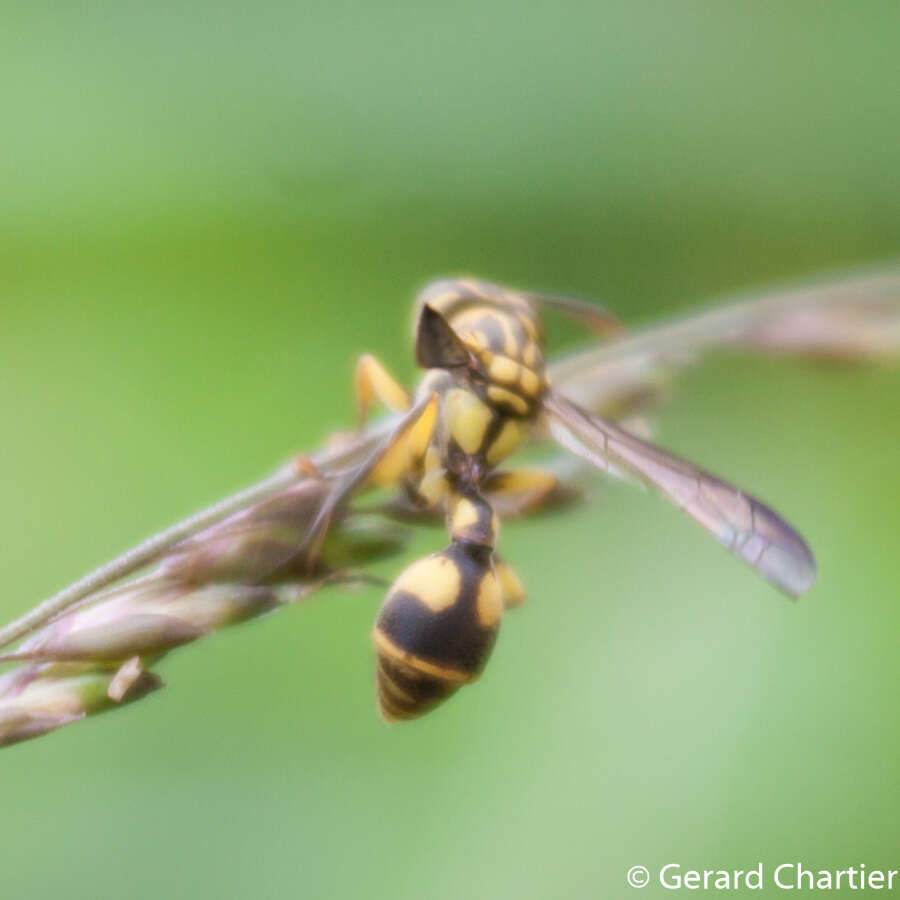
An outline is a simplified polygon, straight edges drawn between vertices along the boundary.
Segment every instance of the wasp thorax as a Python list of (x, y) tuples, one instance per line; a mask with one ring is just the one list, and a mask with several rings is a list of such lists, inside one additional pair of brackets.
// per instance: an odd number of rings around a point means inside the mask
[(465, 387), (453, 387), (445, 393), (441, 411), (441, 429), (458, 453), (468, 458), (480, 460), (489, 467), (496, 465), (516, 450), (524, 438), (526, 431), (517, 420), (493, 408), (475, 392)]
[(503, 606), (502, 588), (491, 563), (491, 547), (455, 541), (449, 548), (413, 563), (399, 577), (388, 594), (378, 614), (373, 636), (377, 655), (378, 703), (383, 716), (389, 720), (414, 718), (426, 712), (455, 692), (461, 686), (477, 678), (485, 666), (496, 638)]

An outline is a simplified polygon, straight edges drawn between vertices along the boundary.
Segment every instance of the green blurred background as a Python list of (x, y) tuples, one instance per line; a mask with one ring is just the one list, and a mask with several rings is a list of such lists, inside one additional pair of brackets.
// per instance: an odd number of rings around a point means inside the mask
[[(4, 3), (0, 44), (3, 115), (0, 149), (0, 475), (0, 614), (4, 620), (156, 529), (247, 482), (352, 420), (351, 363), (366, 349), (412, 379), (408, 317), (413, 291), (432, 275), (465, 271), (508, 283), (602, 297), (634, 323), (683, 308), (712, 293), (900, 255), (897, 2), (696, 3), (685, 0), (580, 3), (200, 3)], [(628, 866), (730, 867), (801, 860), (809, 867), (898, 866), (898, 688), (900, 372), (721, 357), (690, 371), (659, 419), (663, 442), (767, 497), (807, 534), (820, 560), (820, 584), (793, 606), (665, 504), (624, 486), (601, 486), (591, 506), (503, 529), (502, 547), (529, 587), (528, 605), (508, 617), (485, 679), (418, 724), (386, 728), (374, 712), (369, 631), (381, 591), (323, 593), (306, 606), (218, 635), (162, 664), (170, 688), (132, 707), (1, 754), (3, 896), (19, 898), (205, 897), (576, 898), (625, 896)], [(424, 531), (407, 558), (444, 545), (440, 531)]]

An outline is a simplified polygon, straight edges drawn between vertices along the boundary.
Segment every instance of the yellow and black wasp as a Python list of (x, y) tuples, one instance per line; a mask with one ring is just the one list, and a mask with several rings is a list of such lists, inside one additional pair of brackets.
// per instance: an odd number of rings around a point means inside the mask
[(374, 484), (398, 487), (414, 506), (445, 511), (452, 543), (447, 548), (412, 564), (397, 579), (383, 603), (374, 628), (379, 708), (386, 719), (409, 719), (425, 713), (481, 673), (493, 648), (503, 610), (522, 601), (522, 587), (511, 567), (494, 555), (499, 520), (493, 508), (497, 498), (509, 500), (517, 512), (539, 507), (558, 487), (555, 475), (539, 469), (505, 470), (497, 469), (536, 428), (546, 428), (559, 443), (600, 468), (629, 471), (660, 489), (734, 553), (789, 595), (804, 594), (816, 577), (815, 561), (805, 541), (775, 513), (748, 494), (591, 413), (553, 389), (546, 374), (540, 309), (553, 307), (609, 331), (619, 328), (614, 319), (598, 308), (573, 300), (519, 292), (472, 280), (444, 280), (429, 285), (416, 301), (415, 360), (427, 371), (413, 400), (372, 356), (364, 356), (357, 366), (356, 387), (363, 413), (375, 395), (394, 409), (412, 408), (410, 428), (386, 448), (368, 476)]
[[(642, 407), (661, 369), (681, 365), (707, 348), (732, 347), (798, 355), (866, 359), (896, 355), (900, 342), (900, 274), (888, 272), (741, 300), (629, 334), (601, 307), (571, 299), (513, 290), (470, 279), (437, 280), (422, 291), (414, 308), (415, 358), (426, 372), (411, 396), (372, 355), (360, 358), (354, 379), (361, 426), (354, 435), (338, 435), (319, 453), (295, 459), (268, 478), (153, 537), (64, 589), (0, 630), (0, 649), (23, 638), (16, 651), (0, 656), (0, 661), (22, 665), (0, 677), (0, 745), (21, 741), (144, 695), (162, 684), (150, 667), (170, 650), (221, 627), (264, 613), (328, 582), (365, 577), (364, 561), (392, 553), (399, 544), (385, 518), (446, 518), (450, 546), (409, 565), (394, 581), (377, 615), (374, 630), (379, 708), (388, 721), (418, 717), (479, 676), (492, 652), (504, 610), (523, 602), (524, 590), (512, 567), (496, 553), (500, 517), (549, 507), (565, 496), (570, 484), (547, 466), (506, 468), (507, 459), (524, 443), (547, 437), (608, 474), (634, 476), (668, 497), (736, 556), (790, 596), (802, 595), (816, 579), (815, 561), (804, 539), (772, 510), (751, 496), (612, 422)], [(542, 314), (549, 309), (576, 317), (606, 339), (549, 365), (545, 360)], [(390, 492), (370, 528), (361, 527), (357, 495), (371, 487)], [(395, 411), (380, 422), (362, 427), (376, 398)]]

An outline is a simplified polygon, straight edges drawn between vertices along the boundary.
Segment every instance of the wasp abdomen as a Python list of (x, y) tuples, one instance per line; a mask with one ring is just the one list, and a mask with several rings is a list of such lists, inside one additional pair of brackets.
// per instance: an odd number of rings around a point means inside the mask
[(478, 677), (485, 665), (495, 642), (503, 606), (502, 587), (493, 569), (490, 547), (457, 541), (446, 549), (414, 563), (403, 572), (392, 587), (379, 613), (373, 634), (378, 660), (378, 701), (383, 716), (390, 720), (416, 717), (426, 712), (456, 691), (462, 685)]

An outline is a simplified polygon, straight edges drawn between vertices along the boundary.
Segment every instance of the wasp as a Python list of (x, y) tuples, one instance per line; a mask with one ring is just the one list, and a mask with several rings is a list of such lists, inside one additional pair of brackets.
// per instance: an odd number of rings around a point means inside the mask
[[(394, 546), (384, 523), (367, 535), (352, 528), (356, 497), (367, 489), (385, 489), (390, 499), (377, 512), (398, 519), (444, 519), (450, 542), (444, 549), (411, 563), (392, 583), (376, 617), (373, 631), (378, 707), (389, 722), (420, 717), (481, 675), (491, 655), (505, 611), (524, 602), (524, 588), (513, 567), (496, 552), (501, 518), (551, 507), (567, 495), (567, 480), (549, 466), (508, 466), (508, 461), (523, 444), (550, 439), (587, 465), (616, 476), (633, 476), (671, 500), (729, 551), (790, 597), (803, 595), (816, 580), (816, 562), (805, 539), (777, 513), (748, 493), (645, 439), (621, 423), (625, 414), (641, 407), (660, 369), (682, 365), (704, 350), (719, 347), (851, 360), (892, 356), (900, 347), (900, 276), (889, 272), (732, 302), (691, 317), (630, 333), (603, 307), (570, 298), (516, 290), (473, 279), (444, 279), (428, 285), (416, 299), (413, 318), (415, 359), (425, 374), (410, 394), (373, 355), (361, 356), (354, 371), (359, 427), (312, 456), (297, 457), (272, 476), (153, 537), (64, 589), (0, 631), (0, 648), (24, 637), (23, 644), (0, 660), (25, 664), (0, 679), (0, 744), (22, 740), (142, 695), (162, 684), (146, 665), (210, 630), (266, 612), (302, 590), (347, 575), (347, 559), (353, 566)], [(543, 318), (548, 311), (571, 316), (602, 336), (595, 346), (547, 364)], [(372, 426), (367, 421), (376, 399), (393, 412)], [(154, 563), (150, 573), (126, 579)]]
[(396, 409), (412, 409), (414, 423), (407, 434), (390, 447), (371, 473), (373, 483), (396, 488), (418, 508), (445, 510), (450, 546), (409, 566), (395, 581), (379, 611), (373, 633), (377, 659), (377, 693), (380, 712), (389, 721), (421, 716), (481, 674), (493, 648), (504, 610), (520, 603), (524, 592), (513, 569), (495, 554), (498, 530), (497, 499), (514, 498), (507, 506), (520, 513), (536, 509), (557, 492), (557, 477), (547, 470), (499, 468), (537, 428), (545, 429), (563, 446), (603, 470), (622, 469), (657, 487), (736, 555), (789, 595), (800, 596), (816, 579), (816, 563), (805, 540), (777, 514), (749, 494), (592, 413), (553, 388), (546, 371), (541, 308), (554, 308), (614, 333), (619, 322), (602, 310), (570, 299), (516, 291), (474, 280), (444, 280), (428, 285), (416, 302), (415, 353), (418, 364), (427, 371), (413, 399), (373, 356), (363, 356), (356, 369), (357, 398), (363, 414), (374, 396)]

